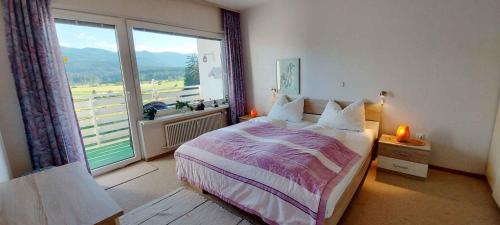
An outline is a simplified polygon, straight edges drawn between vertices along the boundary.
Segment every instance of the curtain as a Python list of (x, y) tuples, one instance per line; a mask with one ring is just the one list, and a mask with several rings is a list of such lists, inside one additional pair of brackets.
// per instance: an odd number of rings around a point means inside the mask
[(240, 16), (239, 13), (222, 9), (223, 19), (224, 38), (223, 42), (225, 58), (225, 64), (227, 76), (229, 103), (230, 122), (234, 124), (238, 122), (238, 118), (246, 113), (245, 83), (243, 74), (241, 44)]
[(84, 151), (83, 143), (73, 105), (71, 92), (64, 69), (55, 30), (55, 26), (50, 13), (50, 0), (3, 0), (3, 5), (7, 48), (14, 78), (28, 142), (33, 169), (37, 170), (53, 166), (57, 166), (79, 161), (88, 168)]

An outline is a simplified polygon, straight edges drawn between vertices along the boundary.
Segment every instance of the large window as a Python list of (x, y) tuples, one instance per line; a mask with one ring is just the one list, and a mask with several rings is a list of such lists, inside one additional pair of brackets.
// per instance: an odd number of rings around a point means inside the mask
[(143, 105), (158, 101), (166, 103), (168, 105), (173, 105), (177, 100), (191, 102), (202, 99), (206, 101), (222, 99), (224, 95), (223, 78), (223, 72), (221, 62), (221, 41), (180, 35), (151, 30), (133, 28), (133, 35), (135, 56), (139, 79)]
[(57, 34), (66, 72), (71, 88), (74, 105), (89, 164), (93, 174), (101, 174), (139, 160), (141, 156), (137, 124), (143, 117), (143, 104), (154, 102), (162, 102), (172, 108), (176, 101), (217, 100), (224, 98), (225, 83), (221, 63), (221, 42), (222, 34), (141, 21), (55, 9), (53, 10)]

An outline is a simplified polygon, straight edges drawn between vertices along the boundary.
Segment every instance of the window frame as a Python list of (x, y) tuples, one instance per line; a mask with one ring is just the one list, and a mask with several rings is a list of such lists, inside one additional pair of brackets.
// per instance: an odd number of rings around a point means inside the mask
[[(148, 32), (154, 32), (167, 34), (188, 37), (205, 39), (212, 40), (216, 40), (221, 42), (221, 47), (222, 49), (223, 40), (224, 36), (223, 33), (218, 33), (198, 30), (180, 27), (158, 23), (130, 19), (126, 19), (125, 21), (127, 28), (128, 37), (129, 43), (129, 49), (131, 60), (132, 67), (132, 71), (134, 75), (135, 81), (137, 101), (138, 105), (141, 106), (141, 114), (142, 112), (142, 107), (144, 104), (141, 89), (140, 83), (140, 79), (138, 67), (136, 59), (135, 46), (133, 34), (133, 30), (135, 29)], [(223, 77), (222, 81), (223, 83), (223, 96), (227, 96), (227, 83), (225, 67), (226, 66), (222, 65), (222, 69)], [(224, 51), (221, 49), (221, 62), (223, 65), (225, 61), (224, 56)]]
[(116, 39), (122, 74), (128, 117), (130, 134), (134, 152), (134, 157), (120, 161), (101, 167), (95, 169), (91, 171), (92, 175), (95, 176), (120, 168), (137, 161), (141, 160), (142, 154), (138, 132), (137, 121), (143, 118), (142, 105), (138, 106), (138, 97), (136, 94), (136, 87), (133, 81), (134, 80), (132, 71), (130, 51), (128, 44), (127, 26), (124, 18), (100, 15), (63, 9), (58, 9), (54, 8), (52, 11), (52, 15), (55, 24), (55, 19), (71, 20), (101, 24), (115, 25)]

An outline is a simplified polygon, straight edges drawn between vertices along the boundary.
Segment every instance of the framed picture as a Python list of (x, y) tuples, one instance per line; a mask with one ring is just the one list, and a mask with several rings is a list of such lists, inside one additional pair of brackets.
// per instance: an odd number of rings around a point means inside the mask
[(300, 94), (300, 58), (291, 58), (289, 59), (281, 59), (277, 60), (277, 81), (278, 93), (282, 94), (291, 95), (296, 95)]

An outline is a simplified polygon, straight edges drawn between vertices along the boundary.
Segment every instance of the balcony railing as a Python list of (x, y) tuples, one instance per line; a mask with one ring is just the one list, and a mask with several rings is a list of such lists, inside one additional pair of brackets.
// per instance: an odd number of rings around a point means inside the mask
[[(75, 110), (77, 115), (84, 144), (91, 169), (94, 169), (135, 156), (131, 144), (129, 122), (124, 93), (110, 93), (94, 93), (87, 96), (73, 96)], [(187, 101), (192, 101), (200, 98), (199, 86), (185, 86), (187, 87), (153, 88), (142, 91), (143, 102), (146, 103), (153, 101), (162, 101), (169, 105), (174, 105), (176, 100)]]

